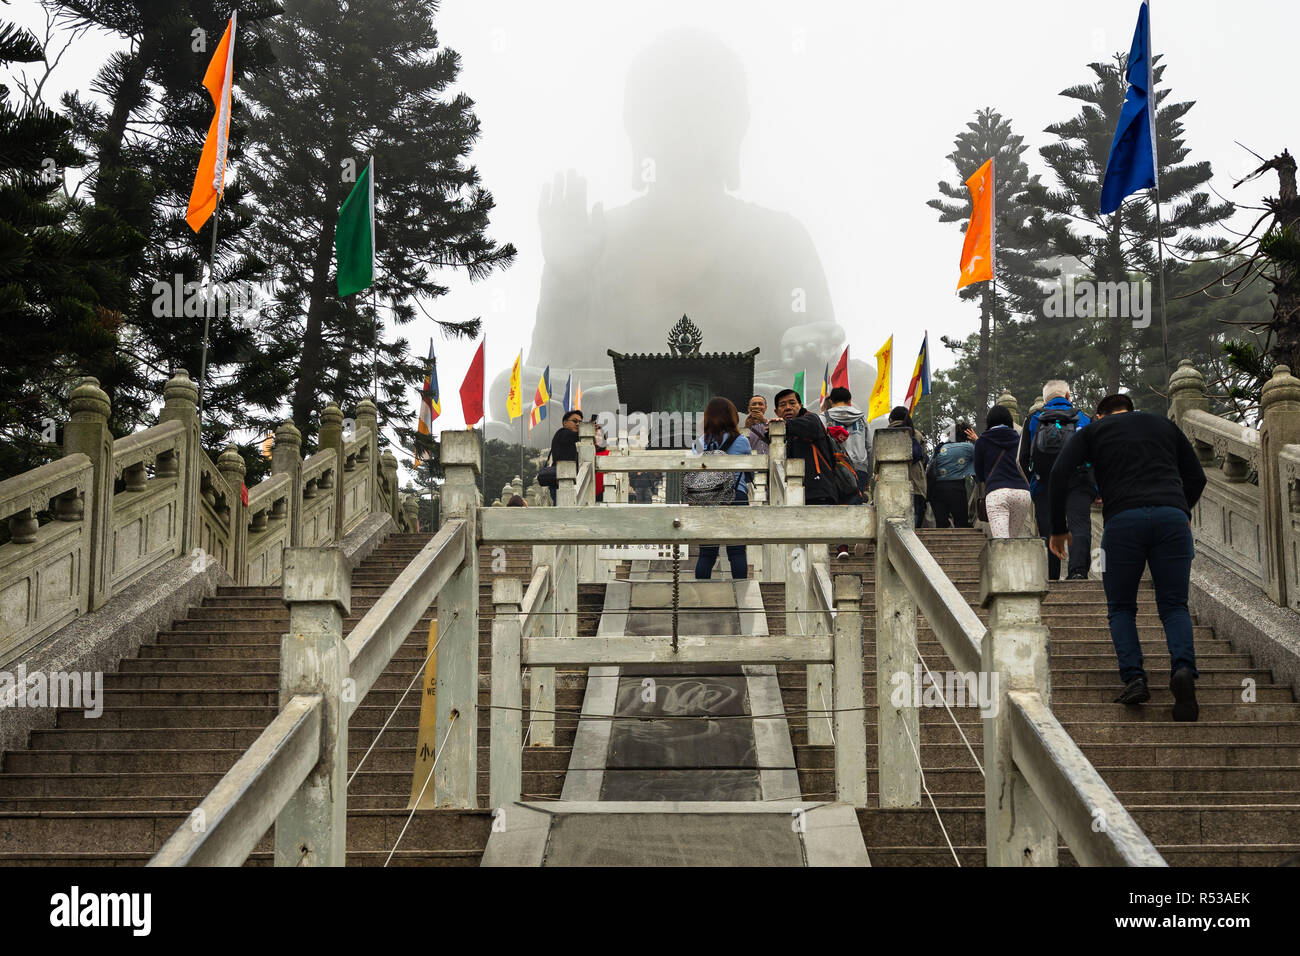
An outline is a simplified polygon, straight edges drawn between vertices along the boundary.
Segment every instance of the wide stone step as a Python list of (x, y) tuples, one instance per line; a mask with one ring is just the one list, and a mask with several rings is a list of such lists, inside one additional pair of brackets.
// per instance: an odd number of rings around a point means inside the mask
[[(1286, 837), (1300, 833), (1300, 807), (1265, 806), (1224, 806), (1191, 809), (1182, 807), (1154, 808), (1135, 808), (1130, 811), (1135, 821), (1152, 842), (1158, 845), (1219, 844), (1261, 844), (1286, 841)], [(866, 845), (923, 846), (944, 846), (944, 832), (955, 845), (980, 846), (985, 842), (985, 813), (983, 808), (945, 808), (937, 816), (931, 807), (858, 810), (858, 818)]]
[[(1242, 704), (1243, 689), (1239, 684), (1228, 686), (1208, 686), (1198, 681), (1197, 698), (1203, 715), (1207, 705), (1255, 707), (1260, 705), (1295, 706), (1294, 695), (1289, 685), (1258, 684), (1253, 690), (1256, 703)], [(1052, 687), (1052, 706), (1054, 711), (1074, 705), (1111, 703), (1121, 686), (1116, 682), (1109, 685), (1061, 685)], [(1151, 700), (1141, 707), (1149, 708), (1173, 704), (1172, 692), (1153, 681), (1151, 688)], [(804, 686), (782, 687), (787, 709), (792, 704), (801, 704), (805, 695)], [(863, 681), (867, 707), (874, 707), (877, 699), (875, 675), (871, 674)], [(947, 713), (940, 702), (931, 707), (921, 707)]]
[[(0, 838), (4, 851), (0, 864), (25, 854), (44, 855), (53, 852), (63, 856), (93, 854), (152, 856), (189, 817), (188, 812), (103, 810), (97, 811), (49, 811), (41, 814), (16, 812), (0, 814)], [(349, 810), (347, 824), (347, 845), (349, 854), (358, 851), (387, 854), (401, 836), (400, 851), (481, 853), (494, 821), (489, 810), (417, 810), (413, 816), (404, 810), (360, 810)], [(270, 831), (258, 842), (256, 852), (269, 854), (274, 844)]]
[[(4, 758), (4, 773), (26, 774), (137, 773), (172, 772), (226, 772), (241, 756), (245, 749), (186, 749), (70, 750), (32, 750), (7, 753)], [(369, 750), (364, 746), (349, 746), (348, 772), (356, 769), (364, 756), (364, 768), (374, 770), (414, 772), (415, 746), (399, 747), (384, 739), (386, 744)], [(564, 771), (568, 765), (568, 752), (559, 748), (523, 748), (523, 760), (525, 771)], [(484, 746), (480, 748), (480, 761), (487, 765), (488, 748)]]
[[(105, 793), (125, 795), (190, 796), (195, 806), (217, 784), (225, 771), (197, 772), (163, 772), (119, 773), (0, 773), (0, 800), (29, 796), (72, 796), (89, 797)], [(365, 794), (403, 795), (410, 798), (412, 770), (372, 770), (367, 767), (358, 772), (349, 788), (349, 799), (352, 793)], [(564, 771), (526, 771), (522, 774), (525, 793), (557, 797), (563, 784)], [(488, 791), (488, 770), (484, 768), (479, 771), (479, 792), (485, 796)]]
[[(1097, 766), (1097, 770), (1112, 790), (1212, 790), (1219, 789), (1247, 791), (1254, 787), (1266, 790), (1287, 790), (1300, 786), (1300, 766), (1158, 767)], [(972, 791), (982, 786), (983, 776), (973, 763), (968, 767), (926, 769), (926, 783), (931, 791)], [(800, 788), (807, 799), (814, 799), (813, 794), (834, 792), (834, 774), (832, 770), (814, 770), (799, 770)], [(869, 768), (869, 785), (872, 792), (878, 792), (879, 788), (875, 770)]]
[[(1084, 754), (1094, 766), (1135, 767), (1300, 767), (1300, 743), (1247, 743), (1241, 742), (1193, 744), (1179, 742), (1159, 744), (1105, 743), (1076, 741)], [(982, 747), (973, 740), (974, 758), (965, 744), (922, 741), (920, 745), (922, 766), (926, 771), (974, 767), (976, 758), (982, 764), (985, 758)], [(796, 749), (796, 765), (802, 770), (834, 770), (834, 751), (828, 747), (800, 745)], [(869, 766), (877, 766), (878, 748), (874, 742), (869, 742), (866, 749)]]

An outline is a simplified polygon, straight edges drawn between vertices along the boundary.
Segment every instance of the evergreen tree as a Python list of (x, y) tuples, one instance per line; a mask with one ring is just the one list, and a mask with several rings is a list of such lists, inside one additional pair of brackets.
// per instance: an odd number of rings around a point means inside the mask
[[(376, 304), (394, 326), (408, 325), (422, 309), (419, 299), (434, 299), (447, 291), (437, 276), (444, 267), (462, 268), (475, 280), (513, 262), (514, 246), (496, 244), (485, 235), (494, 199), (480, 185), (477, 169), (462, 162), (480, 132), (472, 101), (463, 93), (449, 94), (460, 70), (459, 56), (439, 47), (433, 20), (437, 4), (412, 0), (370, 0), (343, 8), (334, 0), (290, 0), (268, 30), (279, 63), (276, 76), (252, 79), (246, 91), (255, 108), (259, 143), (248, 157), (246, 177), (261, 206), (247, 243), (280, 268), (284, 287), (272, 311), (274, 334), (293, 343), (291, 416), (306, 437), (312, 432), (314, 415), (324, 401), (333, 399), (346, 408), (372, 392), (372, 362), (378, 366), (380, 419), (411, 445), (410, 394), (422, 378), (422, 359), (411, 356), (405, 338), (381, 342)], [(335, 229), (340, 206), (371, 155), (375, 169), (377, 272), (374, 288), (341, 301), (337, 294), (334, 254)], [(477, 335), (479, 320), (434, 320), (448, 334)]]
[[(230, 252), (252, 215), (238, 169), (249, 126), (239, 96), (234, 97), (228, 155), (234, 171), (228, 171), (220, 213), (197, 236), (184, 220), (197, 166), (214, 109), (202, 80), (235, 4), (213, 0), (61, 0), (56, 5), (72, 29), (89, 25), (118, 35), (130, 45), (108, 58), (92, 85), (93, 99), (69, 92), (62, 101), (78, 142), (89, 158), (81, 170), (84, 187), (99, 213), (143, 235), (145, 244), (123, 265), (131, 294), (118, 335), (117, 374), (102, 382), (112, 398), (115, 422), (121, 430), (151, 420), (150, 407), (173, 369), (185, 367), (196, 380), (200, 375), (204, 302), (194, 292), (178, 301), (164, 290), (204, 281), (214, 225), (219, 217), (221, 242), (210, 280), (229, 286), (263, 278), (267, 267), (259, 258)], [(287, 388), (287, 351), (238, 315), (213, 316), (204, 400), (204, 441), (211, 452), (227, 443), (233, 430), (255, 423), (252, 408), (274, 409)], [(260, 33), (261, 23), (278, 12), (278, 5), (267, 0), (240, 1), (234, 60), (236, 85), (271, 66), (270, 50)]]
[[(85, 160), (70, 141), (70, 123), (35, 101), (16, 109), (7, 86), (0, 85), (0, 478), (22, 472), (57, 457), (57, 425), (66, 418), (66, 395), (81, 374), (96, 374), (108, 380), (115, 366), (114, 352), (127, 292), (120, 271), (122, 261), (139, 247), (139, 235), (86, 203), (63, 196), (63, 170)], [(45, 55), (37, 38), (12, 24), (0, 24), (0, 64), (40, 62)]]
[[(1113, 135), (1126, 93), (1126, 55), (1117, 55), (1114, 63), (1089, 63), (1096, 82), (1066, 88), (1061, 95), (1083, 103), (1077, 115), (1046, 129), (1058, 140), (1039, 150), (1058, 183), (1054, 189), (1037, 182), (1027, 189), (1027, 199), (1041, 209), (1032, 226), (1058, 256), (1076, 261), (1084, 277), (1099, 283), (1126, 282), (1139, 275), (1152, 283), (1151, 325), (1136, 329), (1132, 315), (1107, 315), (1075, 320), (1068, 328), (1077, 341), (1097, 344), (1101, 363), (1096, 373), (1105, 392), (1131, 389), (1137, 402), (1162, 407), (1168, 372), (1164, 367), (1158, 297), (1160, 282), (1156, 211), (1150, 194), (1131, 195), (1117, 212), (1105, 217), (1099, 212), (1101, 188)], [(1170, 301), (1187, 289), (1185, 261), (1223, 247), (1222, 240), (1201, 235), (1233, 214), (1231, 203), (1213, 203), (1203, 187), (1213, 175), (1208, 162), (1189, 163), (1182, 120), (1195, 103), (1167, 101), (1171, 92), (1162, 85), (1164, 66), (1158, 56), (1153, 59), (1157, 109), (1156, 126), (1157, 154), (1166, 256), (1163, 279)], [(1169, 328), (1175, 327), (1174, 309), (1169, 310)]]
[(944, 337), (944, 346), (973, 356), (974, 384), (962, 398), (975, 407), (987, 405), (1010, 368), (1005, 351), (1012, 334), (1008, 328), (1014, 314), (1038, 314), (1043, 296), (1041, 283), (1054, 277), (1056, 273), (1042, 264), (1048, 253), (1028, 232), (1031, 209), (1024, 199), (1027, 188), (1038, 183), (1038, 175), (1031, 176), (1021, 156), (1029, 147), (1012, 130), (1011, 123), (991, 107), (976, 111), (975, 118), (955, 139), (955, 149), (948, 157), (958, 174), (957, 182), (937, 184), (943, 198), (928, 200), (927, 205), (940, 213), (940, 222), (959, 222), (964, 235), (973, 208), (965, 181), (989, 159), (994, 158), (996, 247), (995, 251), (996, 301), (991, 282), (968, 285), (959, 292), (962, 301), (980, 301), (980, 330), (977, 337), (960, 342)]
[(1277, 365), (1285, 364), (1295, 373), (1300, 367), (1300, 194), (1297, 189), (1297, 162), (1286, 149), (1280, 154), (1265, 162), (1237, 186), (1275, 170), (1279, 178), (1279, 195), (1264, 199), (1267, 215), (1255, 225), (1265, 224), (1264, 232), (1257, 240), (1253, 230), (1234, 249), (1243, 253), (1223, 272), (1222, 283), (1231, 282), (1231, 297), (1236, 300), (1252, 292), (1274, 296), (1271, 309), (1253, 309), (1248, 320), (1224, 320), (1250, 331), (1223, 344), (1229, 367), (1237, 375), (1229, 391), (1231, 398), (1257, 408), (1263, 387)]

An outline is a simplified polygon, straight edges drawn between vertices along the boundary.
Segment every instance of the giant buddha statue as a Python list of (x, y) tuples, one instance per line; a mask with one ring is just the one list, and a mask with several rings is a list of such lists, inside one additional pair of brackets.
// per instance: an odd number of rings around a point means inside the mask
[[(740, 147), (750, 119), (744, 72), (740, 59), (713, 35), (689, 28), (663, 33), (638, 55), (630, 70), (625, 91), (624, 124), (633, 151), (632, 182), (643, 195), (623, 206), (605, 211), (600, 201), (589, 207), (585, 180), (572, 170), (543, 187), (539, 215), (544, 266), (536, 318), (523, 381), (525, 407), (545, 364), (551, 366), (553, 391), (559, 391), (570, 369), (583, 384), (583, 412), (615, 411), (617, 399), (607, 348), (633, 353), (661, 350), (664, 329), (685, 312), (703, 329), (713, 348), (730, 352), (758, 348), (754, 387), (770, 399), (776, 389), (790, 386), (796, 371), (806, 368), (813, 399), (825, 362), (834, 363), (843, 347), (846, 333), (835, 321), (824, 271), (808, 232), (794, 216), (733, 197), (740, 181)], [(490, 388), (491, 417), (506, 423), (507, 371)], [(855, 393), (869, 390), (875, 371), (868, 363), (853, 361), (849, 372)], [(517, 441), (517, 432), (503, 430), (495, 436)]]

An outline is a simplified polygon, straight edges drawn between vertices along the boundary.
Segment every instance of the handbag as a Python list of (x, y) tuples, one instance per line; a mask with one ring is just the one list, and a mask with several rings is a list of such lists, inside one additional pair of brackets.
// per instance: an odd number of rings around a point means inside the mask
[[(986, 496), (983, 489), (983, 484), (981, 484), (980, 494), (977, 500), (976, 507), (977, 516), (978, 520), (987, 523), (989, 522), (986, 503)], [(989, 473), (991, 475), (1005, 455), (1006, 451), (1005, 447), (999, 455)]]
[(552, 455), (548, 452), (547, 463), (537, 470), (536, 479), (537, 483), (543, 487), (554, 488), (558, 487), (557, 469), (551, 460)]

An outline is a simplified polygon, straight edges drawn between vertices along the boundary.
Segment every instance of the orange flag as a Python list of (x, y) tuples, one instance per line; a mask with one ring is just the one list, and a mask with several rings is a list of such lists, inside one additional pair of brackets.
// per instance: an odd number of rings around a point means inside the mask
[(960, 264), (959, 290), (969, 284), (994, 279), (994, 265), (993, 261), (995, 204), (994, 197), (994, 161), (991, 157), (965, 184), (970, 192), (973, 206), (971, 219), (967, 229)]
[(219, 198), (224, 190), (230, 118), (234, 39), (236, 27), (236, 13), (232, 12), (227, 28), (215, 52), (204, 77), (204, 85), (213, 99), (215, 112), (206, 137), (187, 210), (186, 221), (197, 233), (214, 212)]

